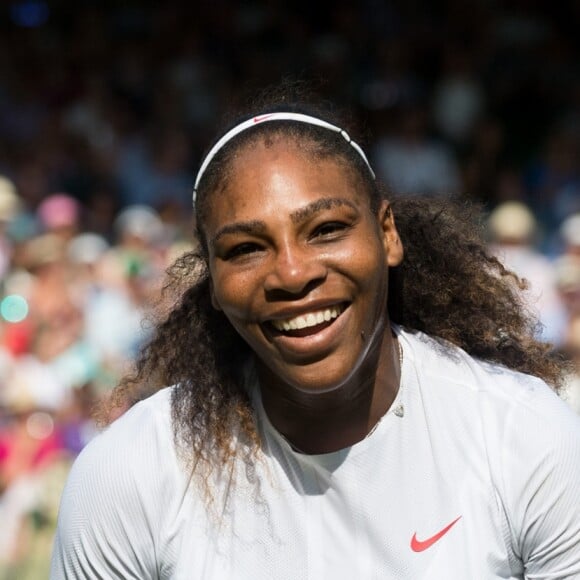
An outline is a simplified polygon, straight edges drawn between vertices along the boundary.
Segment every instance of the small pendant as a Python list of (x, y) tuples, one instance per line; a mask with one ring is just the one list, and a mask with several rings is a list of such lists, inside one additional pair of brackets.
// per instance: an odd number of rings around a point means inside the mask
[(404, 406), (401, 404), (400, 404), (393, 410), (394, 414), (398, 417), (403, 417), (404, 415)]

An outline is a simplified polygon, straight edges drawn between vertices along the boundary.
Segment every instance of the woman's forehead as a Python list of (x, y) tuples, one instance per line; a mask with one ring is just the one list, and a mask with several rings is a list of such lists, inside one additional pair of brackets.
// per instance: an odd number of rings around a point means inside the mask
[(299, 135), (292, 133), (283, 132), (279, 130), (273, 130), (248, 136), (234, 147), (234, 154), (231, 160), (235, 160), (241, 157), (247, 157), (267, 151), (287, 151), (299, 156), (303, 152), (307, 151), (321, 155), (324, 148), (323, 144), (319, 143), (307, 135)]
[(280, 185), (280, 181), (291, 182), (294, 186), (313, 187), (332, 187), (336, 180), (347, 182), (350, 188), (359, 189), (360, 185), (356, 172), (350, 167), (341, 155), (323, 155), (293, 140), (278, 140), (274, 143), (264, 140), (242, 150), (232, 160), (222, 191), (239, 191), (241, 184), (247, 184), (251, 183), (253, 187), (264, 188), (271, 186)]
[(310, 153), (310, 157), (315, 153), (316, 149), (311, 140), (305, 139), (300, 139), (293, 136), (277, 135), (265, 135), (247, 142), (240, 146), (233, 157), (230, 164), (232, 169), (244, 169), (244, 166), (250, 165), (256, 163), (263, 163), (265, 157), (273, 160), (284, 154), (301, 160), (307, 161)]
[(356, 173), (345, 164), (344, 160), (331, 157), (316, 158), (295, 143), (280, 141), (275, 144), (269, 145), (263, 142), (239, 152), (231, 162), (227, 177), (223, 181), (222, 186), (213, 194), (208, 213), (209, 222), (213, 222), (236, 218), (242, 215), (247, 219), (254, 213), (260, 213), (267, 208), (277, 207), (291, 213), (319, 198), (343, 197), (357, 203), (361, 202), (364, 188)]
[(234, 174), (239, 178), (279, 164), (292, 165), (295, 169), (300, 168), (306, 171), (316, 171), (323, 174), (323, 169), (332, 167), (343, 173), (345, 178), (351, 180), (358, 175), (353, 163), (349, 160), (347, 156), (340, 152), (326, 150), (322, 145), (308, 138), (302, 138), (291, 135), (267, 135), (245, 144), (236, 151), (225, 168), (223, 181), (227, 182)]
[[(282, 206), (277, 206), (280, 190), (266, 194), (276, 165), (278, 170), (287, 169), (286, 176), (296, 176), (296, 181), (303, 183), (289, 197), (294, 200), (300, 196), (302, 205), (306, 205), (318, 197), (337, 197), (340, 192), (360, 207), (364, 207), (372, 211), (372, 192), (368, 182), (367, 168), (356, 163), (342, 148), (346, 142), (338, 142), (336, 147), (323, 140), (319, 141), (310, 136), (269, 130), (261, 134), (244, 136), (240, 142), (234, 143), (224, 151), (221, 160), (217, 160), (203, 193), (196, 202), (196, 215), (198, 232), (203, 244), (228, 222), (252, 220), (268, 206), (274, 205), (278, 211)], [(293, 207), (285, 206), (289, 215), (301, 206), (298, 201)]]

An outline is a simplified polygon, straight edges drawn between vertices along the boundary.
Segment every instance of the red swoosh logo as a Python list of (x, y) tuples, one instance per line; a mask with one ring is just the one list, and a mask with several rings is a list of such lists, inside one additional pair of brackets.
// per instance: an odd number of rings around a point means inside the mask
[(264, 115), (258, 116), (253, 118), (253, 122), (256, 123), (258, 123), (264, 121), (274, 115), (272, 114), (266, 114)]
[(457, 518), (437, 533), (429, 538), (425, 540), (418, 540), (416, 536), (416, 531), (413, 535), (410, 545), (411, 549), (415, 552), (422, 552), (430, 547), (444, 536), (455, 524), (463, 516), (460, 516)]

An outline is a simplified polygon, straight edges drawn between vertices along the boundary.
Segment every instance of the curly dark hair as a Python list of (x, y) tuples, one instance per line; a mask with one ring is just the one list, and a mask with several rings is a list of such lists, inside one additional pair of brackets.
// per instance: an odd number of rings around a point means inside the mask
[[(391, 196), (376, 182), (359, 154), (340, 134), (302, 123), (280, 121), (260, 124), (230, 141), (213, 160), (200, 183), (195, 207), (198, 249), (184, 255), (169, 269), (164, 295), (171, 305), (157, 326), (153, 337), (141, 353), (134, 373), (124, 379), (113, 393), (112, 406), (131, 405), (166, 385), (175, 385), (172, 394), (172, 415), (176, 440), (192, 462), (202, 461), (211, 467), (231, 465), (233, 458), (241, 456), (250, 464), (260, 442), (255, 426), (254, 411), (243, 384), (244, 369), (253, 354), (223, 314), (211, 306), (208, 260), (204, 232), (205, 219), (211, 208), (211, 196), (219, 192), (228, 178), (228, 169), (235, 155), (259, 142), (267, 144), (280, 139), (294, 141), (315, 158), (332, 158), (354, 172), (369, 196), (371, 208), (375, 210), (386, 194), (389, 199), (405, 252), (403, 264), (390, 270), (388, 308), (390, 320), (410, 330), (421, 331), (435, 338), (451, 342), (475, 357), (540, 377), (556, 389), (560, 384), (563, 366), (551, 353), (551, 346), (536, 340), (537, 323), (524, 306), (521, 291), (526, 284), (489, 253), (484, 237), (480, 208), (460, 201)], [(277, 96), (272, 105), (260, 105), (241, 119), (282, 109), (313, 114), (343, 127), (336, 115)]]

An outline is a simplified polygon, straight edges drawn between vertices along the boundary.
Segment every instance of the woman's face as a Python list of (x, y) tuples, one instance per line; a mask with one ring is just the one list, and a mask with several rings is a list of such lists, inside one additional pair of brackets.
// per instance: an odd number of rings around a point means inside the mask
[(386, 307), (388, 268), (401, 262), (402, 250), (387, 203), (382, 204), (377, 216), (371, 212), (368, 198), (354, 174), (343, 165), (332, 160), (310, 158), (295, 145), (286, 142), (267, 147), (260, 144), (245, 149), (236, 156), (224, 186), (212, 194), (211, 207), (204, 230), (207, 236), (213, 305), (221, 310), (254, 351), (270, 378), (282, 385), (308, 393), (327, 392), (345, 384), (364, 363), (373, 344), (380, 343), (387, 320)]

